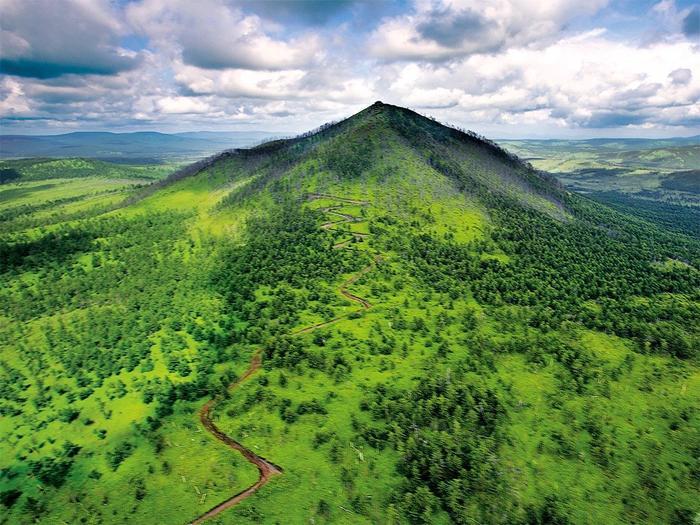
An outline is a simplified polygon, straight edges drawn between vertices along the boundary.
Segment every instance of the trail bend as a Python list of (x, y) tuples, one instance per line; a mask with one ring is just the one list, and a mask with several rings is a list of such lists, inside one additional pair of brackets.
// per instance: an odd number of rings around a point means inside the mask
[[(189, 525), (198, 525), (235, 506), (252, 495), (265, 485), (274, 477), (283, 473), (283, 468), (257, 454), (219, 429), (213, 420), (212, 414), (221, 400), (222, 396), (217, 396), (206, 402), (199, 411), (200, 423), (213, 437), (229, 447), (239, 452), (244, 458), (258, 469), (259, 478), (253, 485), (219, 503), (189, 523)], [(366, 274), (375, 268), (382, 260), (381, 255), (374, 255), (372, 262), (354, 274), (341, 284), (338, 290), (346, 299), (359, 305), (357, 312), (369, 309), (373, 306), (368, 300), (350, 292), (348, 288)], [(260, 369), (262, 361), (262, 349), (258, 349), (254, 354), (248, 367), (242, 376), (228, 386), (226, 390), (230, 392), (238, 388)], [(350, 222), (359, 222), (365, 219), (334, 211), (343, 205), (339, 205), (322, 209), (323, 212), (342, 216), (341, 220), (322, 224), (321, 228), (328, 229), (338, 224)], [(292, 336), (311, 332), (348, 318), (354, 311), (326, 321), (307, 326), (292, 332)], [(316, 193), (308, 195), (309, 200), (318, 199), (326, 199), (362, 206), (370, 205), (367, 201), (363, 201), (338, 197), (327, 194)], [(351, 239), (340, 243), (336, 243), (332, 248), (341, 248), (353, 240)], [(359, 240), (366, 238), (368, 234), (350, 233)]]

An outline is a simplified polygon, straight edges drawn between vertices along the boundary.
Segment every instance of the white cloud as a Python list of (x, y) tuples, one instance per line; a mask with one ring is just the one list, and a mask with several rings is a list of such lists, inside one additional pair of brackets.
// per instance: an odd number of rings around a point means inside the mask
[(157, 106), (162, 113), (169, 114), (202, 114), (211, 113), (212, 109), (208, 103), (200, 99), (189, 97), (180, 97), (166, 97), (157, 101)]
[[(535, 113), (541, 121), (543, 114), (548, 114), (552, 123), (564, 123), (570, 126), (609, 127), (647, 122), (655, 125), (692, 123), (700, 98), (700, 85), (689, 66), (700, 69), (696, 49), (686, 41), (662, 42), (642, 47), (607, 39), (602, 31), (591, 32), (560, 40), (538, 49), (523, 47), (511, 48), (497, 55), (474, 54), (462, 60), (435, 66), (428, 63), (409, 63), (402, 66), (386, 66), (396, 80), (388, 85), (393, 100), (406, 100), (418, 107), (433, 108), (435, 101), (442, 101), (449, 107), (458, 99), (456, 106), (439, 114), (454, 120), (456, 115), (469, 119), (473, 118), (475, 112), (482, 112), (479, 118), (499, 122), (516, 122), (514, 115)], [(677, 108), (672, 111), (662, 108)]]
[(277, 99), (294, 98), (300, 95), (293, 87), (305, 76), (303, 70), (279, 71), (255, 71), (243, 69), (205, 70), (192, 66), (181, 64), (175, 64), (175, 78), (178, 83), (194, 94), (214, 94), (230, 98), (239, 97), (267, 99)]
[(580, 16), (594, 13), (606, 4), (608, 0), (590, 0), (586, 2), (575, 0), (550, 0), (546, 2), (535, 0), (438, 0), (434, 1), (421, 1), (416, 4), (414, 12), (386, 19), (372, 34), (369, 41), (369, 50), (372, 55), (385, 60), (419, 60), (435, 62), (454, 59), (477, 53), (494, 53), (510, 47), (529, 45), (546, 41), (555, 35), (570, 21)]
[(285, 40), (272, 38), (267, 34), (264, 22), (258, 16), (249, 16), (219, 0), (202, 0), (195, 2), (184, 0), (144, 0), (127, 6), (127, 18), (138, 31), (152, 39), (155, 45), (172, 53), (179, 53), (186, 64), (208, 69), (224, 69), (231, 68), (261, 70), (281, 70), (298, 68), (309, 64), (321, 55), (321, 45), (317, 36), (310, 34)]
[(0, 118), (8, 118), (25, 116), (28, 117), (32, 115), (32, 110), (31, 101), (25, 96), (22, 84), (18, 80), (8, 77), (0, 79)]

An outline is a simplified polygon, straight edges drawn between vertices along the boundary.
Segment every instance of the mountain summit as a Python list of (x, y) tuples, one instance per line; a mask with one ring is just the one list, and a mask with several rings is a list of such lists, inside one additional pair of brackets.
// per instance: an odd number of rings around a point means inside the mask
[(249, 149), (230, 150), (187, 167), (171, 176), (165, 184), (193, 174), (222, 162), (236, 166), (234, 177), (250, 175), (249, 187), (261, 188), (273, 181), (301, 188), (304, 180), (314, 186), (323, 186), (335, 181), (385, 181), (389, 177), (437, 185), (481, 199), (507, 198), (538, 209), (558, 218), (567, 216), (564, 206), (565, 192), (554, 178), (537, 170), (489, 140), (475, 133), (444, 125), (411, 110), (379, 101), (343, 121), (328, 124), (294, 138), (271, 141)]

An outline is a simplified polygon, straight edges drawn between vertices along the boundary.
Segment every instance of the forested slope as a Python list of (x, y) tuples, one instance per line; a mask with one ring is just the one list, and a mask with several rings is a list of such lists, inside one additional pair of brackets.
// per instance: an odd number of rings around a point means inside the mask
[[(378, 103), (349, 119), (298, 138), (232, 152), (131, 196), (129, 204), (116, 210), (44, 226), (9, 229), (0, 240), (2, 391), (1, 497), (4, 523), (58, 522), (117, 523), (187, 523), (256, 482), (258, 470), (201, 426), (199, 409), (213, 397), (216, 401), (208, 416), (219, 430), (282, 470), (251, 496), (211, 518), (213, 523), (691, 523), (699, 511), (700, 402), (700, 247), (697, 241), (567, 192), (551, 179), (478, 136), (449, 128), (404, 109)], [(228, 391), (258, 355), (263, 366)]]

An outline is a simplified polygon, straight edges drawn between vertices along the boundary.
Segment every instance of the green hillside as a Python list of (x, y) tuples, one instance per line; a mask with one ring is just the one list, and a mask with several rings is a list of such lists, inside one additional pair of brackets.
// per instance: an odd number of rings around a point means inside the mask
[(113, 207), (62, 216), (12, 196), (0, 202), (0, 386), (0, 501), (0, 523), (430, 524), (561, 524), (694, 523), (700, 511), (700, 240), (578, 196), (484, 138), (444, 126), (403, 108), (377, 103), (350, 118), (296, 138), (225, 153), (176, 172), (164, 181), (124, 191)]

